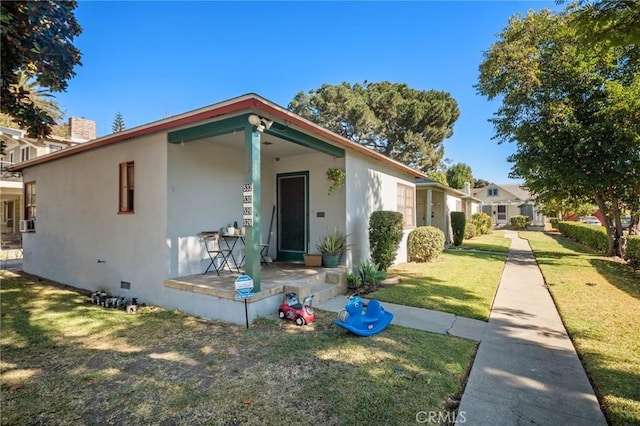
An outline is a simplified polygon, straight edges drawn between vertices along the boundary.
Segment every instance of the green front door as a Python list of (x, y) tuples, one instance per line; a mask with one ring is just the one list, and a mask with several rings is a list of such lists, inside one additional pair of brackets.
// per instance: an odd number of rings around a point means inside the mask
[(285, 261), (302, 261), (308, 245), (308, 172), (298, 172), (277, 175), (278, 235), (278, 248), (277, 259)]

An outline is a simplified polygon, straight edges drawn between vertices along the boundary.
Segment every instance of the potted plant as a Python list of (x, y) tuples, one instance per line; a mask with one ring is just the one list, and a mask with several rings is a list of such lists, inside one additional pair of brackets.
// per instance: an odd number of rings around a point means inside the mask
[(339, 263), (341, 255), (348, 249), (347, 240), (347, 235), (336, 229), (333, 231), (322, 236), (318, 244), (316, 244), (316, 248), (322, 255), (322, 260), (325, 267), (335, 268)]
[(345, 172), (343, 169), (335, 168), (329, 168), (326, 173), (327, 177), (331, 184), (328, 191), (328, 195), (332, 195), (333, 191), (337, 188), (344, 186), (345, 180)]

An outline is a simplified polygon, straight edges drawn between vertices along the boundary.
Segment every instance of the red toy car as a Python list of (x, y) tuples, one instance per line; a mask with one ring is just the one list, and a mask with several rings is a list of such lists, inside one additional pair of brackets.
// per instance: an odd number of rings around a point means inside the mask
[(299, 326), (311, 323), (315, 321), (315, 312), (311, 305), (312, 303), (313, 295), (306, 297), (303, 304), (299, 302), (296, 296), (296, 293), (289, 292), (284, 295), (285, 299), (279, 308), (279, 319), (286, 319), (294, 321)]

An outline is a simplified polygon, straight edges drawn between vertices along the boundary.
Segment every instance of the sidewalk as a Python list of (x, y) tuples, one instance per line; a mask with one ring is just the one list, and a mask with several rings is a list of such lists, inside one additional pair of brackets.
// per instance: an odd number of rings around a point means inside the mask
[(507, 232), (506, 236), (512, 239), (508, 258), (485, 331), (474, 362), (458, 411), (458, 425), (515, 425), (524, 424), (547, 425), (607, 425), (589, 381), (563, 325), (527, 241), (519, 238), (516, 232)]
[[(533, 425), (594, 426), (607, 424), (589, 381), (561, 320), (527, 241), (519, 238), (516, 232), (508, 232), (504, 235), (513, 240), (488, 322), (469, 319), (446, 313), (385, 303), (383, 308), (394, 313), (393, 324), (436, 333), (453, 335), (481, 342), (458, 411), (457, 425)], [(314, 305), (319, 309), (335, 312), (343, 311), (347, 298), (340, 296)]]
[(0, 270), (21, 270), (22, 267), (23, 253), (21, 249), (4, 249), (0, 251)]

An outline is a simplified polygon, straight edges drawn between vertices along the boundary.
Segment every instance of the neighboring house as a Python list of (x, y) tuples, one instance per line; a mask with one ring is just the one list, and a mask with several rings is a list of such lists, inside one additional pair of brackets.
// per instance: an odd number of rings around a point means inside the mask
[(494, 224), (499, 225), (508, 225), (512, 216), (518, 215), (529, 216), (532, 220), (532, 226), (544, 226), (545, 218), (538, 210), (528, 190), (521, 186), (516, 184), (507, 184), (501, 185), (491, 184), (486, 187), (472, 190), (474, 196), (482, 201), (482, 211), (486, 213), (492, 217)]
[(417, 226), (433, 226), (442, 230), (445, 234), (445, 241), (450, 244), (453, 240), (453, 235), (451, 227), (450, 213), (455, 211), (465, 213), (466, 218), (470, 220), (473, 214), (480, 212), (480, 208), (481, 200), (472, 196), (469, 182), (465, 184), (464, 190), (458, 190), (442, 184), (428, 178), (416, 179), (416, 222)]
[(82, 143), (95, 138), (96, 129), (94, 121), (72, 116), (69, 120), (70, 138), (51, 136), (44, 140), (40, 140), (26, 137), (24, 131), (10, 128), (0, 127), (0, 138), (5, 144), (4, 154), (0, 158), (0, 230), (2, 234), (2, 241), (8, 241), (19, 239), (19, 230), (20, 219), (24, 217), (25, 207), (23, 203), (23, 185), (20, 173), (7, 171), (11, 166)]
[[(245, 249), (245, 272), (254, 279), (254, 291), (261, 291), (260, 243), (270, 241), (268, 257), (281, 261), (302, 261), (304, 253), (312, 251), (322, 235), (336, 228), (348, 234), (351, 248), (341, 261), (348, 268), (369, 258), (368, 224), (371, 213), (378, 210), (400, 211), (405, 214), (405, 237), (395, 262), (406, 262), (406, 234), (415, 227), (415, 178), (426, 177), (422, 173), (327, 130), (255, 94), (248, 94), (233, 99), (117, 133), (40, 158), (30, 160), (13, 168), (23, 172), (28, 204), (38, 211), (33, 231), (23, 234), (24, 259), (23, 267), (26, 272), (88, 290), (102, 289), (117, 294), (125, 283), (132, 293), (146, 302), (170, 308), (176, 308), (205, 317), (216, 318), (215, 307), (224, 302), (215, 296), (190, 293), (166, 286), (166, 280), (203, 273), (209, 263), (201, 236), (201, 232), (218, 230), (235, 222), (246, 223)], [(345, 185), (329, 195), (328, 168), (344, 168), (346, 175)], [(268, 295), (268, 309), (276, 309), (282, 295)], [(251, 306), (265, 301), (258, 296)], [(37, 200), (28, 198), (37, 189)]]

